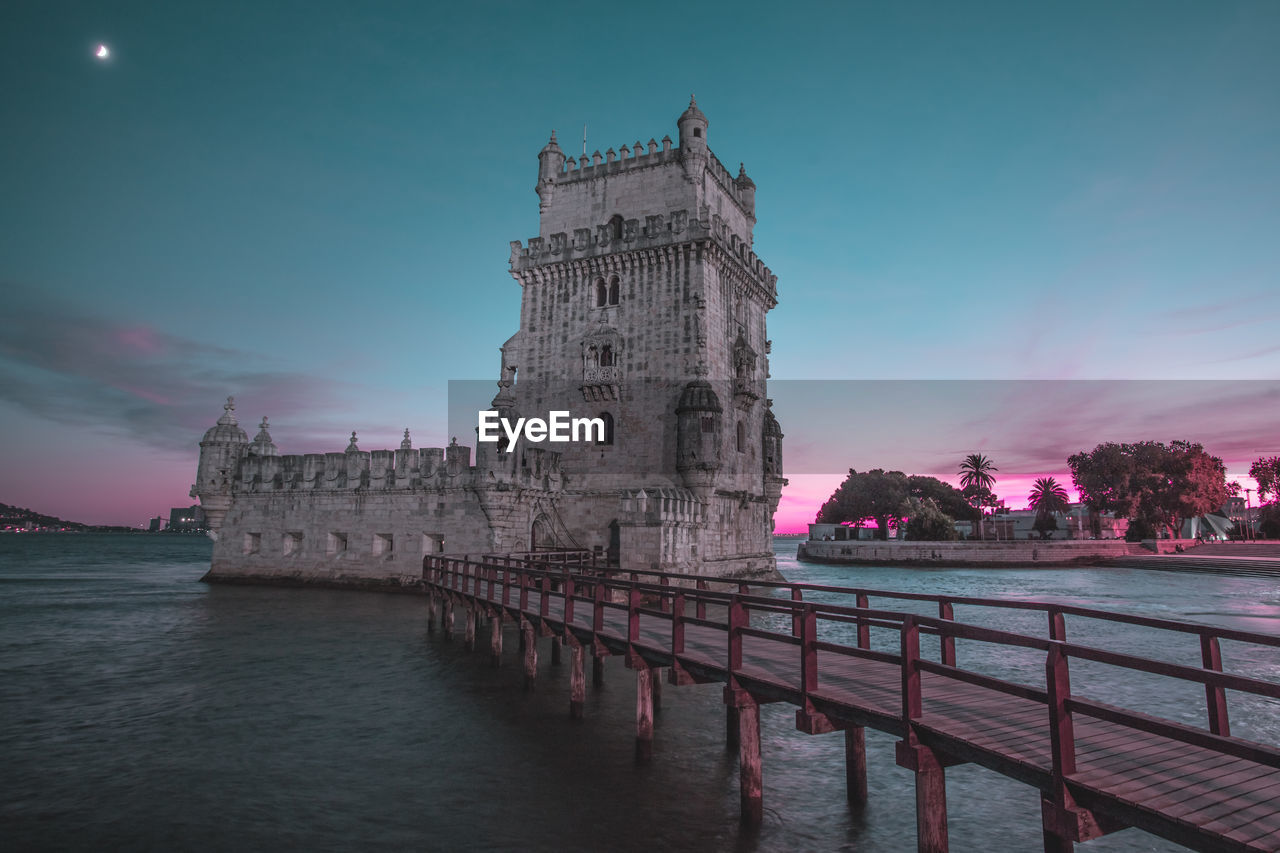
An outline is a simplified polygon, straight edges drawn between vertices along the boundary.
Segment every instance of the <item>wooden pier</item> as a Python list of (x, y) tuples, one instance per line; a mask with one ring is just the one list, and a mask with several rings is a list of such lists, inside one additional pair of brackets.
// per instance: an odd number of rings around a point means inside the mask
[[(690, 576), (654, 572), (635, 575), (592, 565), (585, 553), (424, 558), (423, 579), (430, 597), (430, 625), (434, 628), (438, 606), (447, 634), (452, 635), (454, 608), (466, 610), (466, 643), (473, 645), (477, 615), (490, 619), (492, 660), (500, 660), (503, 621), (520, 626), (527, 688), (536, 682), (538, 637), (551, 637), (553, 656), (567, 643), (572, 666), (569, 714), (582, 716), (585, 696), (585, 649), (593, 652), (593, 680), (599, 685), (603, 657), (620, 655), (637, 676), (637, 756), (650, 755), (663, 670), (670, 684), (723, 683), (727, 737), (739, 750), (742, 820), (759, 823), (764, 812), (758, 705), (783, 701), (796, 706), (796, 728), (811, 734), (845, 731), (847, 799), (855, 806), (867, 799), (864, 727), (897, 735), (896, 761), (915, 774), (918, 851), (947, 851), (946, 768), (969, 761), (1024, 783), (1040, 792), (1045, 851), (1071, 851), (1075, 843), (1134, 826), (1198, 851), (1280, 851), (1280, 748), (1231, 736), (1227, 690), (1280, 701), (1280, 683), (1223, 671), (1221, 640), (1280, 649), (1280, 637), (1051, 603), (953, 597), (785, 583), (715, 584)], [(1071, 661), (1088, 661), (1202, 686), (1206, 711), (1204, 728), (1118, 706), (1071, 690)], [(1070, 642), (1067, 617), (1095, 619), (1198, 638), (1199, 660), (1181, 665)], [(1006, 647), (1012, 653), (1043, 655), (1044, 679), (1029, 683), (1006, 680), (964, 666), (956, 642)], [(953, 615), (958, 605), (1042, 612), (1046, 632), (1038, 637), (964, 623)], [(896, 635), (890, 651), (872, 648), (872, 631)], [(937, 660), (921, 656), (921, 635), (937, 646)], [(937, 612), (936, 618), (908, 611), (923, 604)], [(806, 600), (806, 594), (848, 603)]]

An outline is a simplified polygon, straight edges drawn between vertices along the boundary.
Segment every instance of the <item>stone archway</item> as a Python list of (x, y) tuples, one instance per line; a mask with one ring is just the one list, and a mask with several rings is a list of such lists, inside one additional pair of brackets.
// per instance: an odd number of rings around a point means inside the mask
[(534, 520), (530, 532), (530, 550), (534, 551), (555, 549), (557, 545), (551, 523), (545, 514), (539, 514)]

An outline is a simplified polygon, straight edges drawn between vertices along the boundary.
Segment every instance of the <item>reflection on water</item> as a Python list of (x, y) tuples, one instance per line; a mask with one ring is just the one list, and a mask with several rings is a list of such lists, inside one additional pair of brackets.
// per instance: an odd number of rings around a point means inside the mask
[[(736, 755), (724, 748), (722, 691), (714, 685), (664, 689), (652, 762), (637, 766), (633, 749), (634, 683), (620, 660), (609, 660), (604, 689), (588, 689), (586, 720), (568, 720), (568, 670), (541, 656), (538, 688), (525, 694), (510, 632), (507, 665), (493, 670), (487, 656), (426, 634), (424, 601), (412, 596), (206, 586), (196, 582), (208, 562), (208, 542), (154, 537), (4, 537), (0, 544), (0, 816), (8, 849), (320, 850), (379, 849), (556, 850), (904, 850), (914, 848), (913, 777), (893, 764), (893, 738), (868, 731), (870, 806), (852, 815), (844, 800), (842, 735), (800, 735), (789, 705), (763, 708), (766, 821), (757, 832), (739, 830)], [(777, 546), (780, 566), (790, 580), (985, 597), (1048, 598), (1256, 630), (1274, 630), (1280, 591), (1267, 579), (1112, 570), (985, 570), (853, 569), (795, 563), (793, 540)], [(955, 850), (1039, 850), (1039, 808), (1035, 792), (978, 767), (948, 769), (951, 838)], [(1204, 695), (1173, 696), (1166, 687), (1081, 667), (1072, 684), (1201, 719)], [(1194, 663), (1198, 648), (1102, 621), (1071, 621), (1073, 640)], [(1029, 681), (1041, 676), (1043, 663), (960, 643), (961, 663)], [(1233, 693), (1232, 728), (1279, 742), (1277, 703), (1251, 705)], [(957, 618), (1040, 634), (1042, 615), (957, 607)], [(1275, 659), (1231, 646), (1223, 652), (1233, 670), (1280, 679)], [(1094, 850), (1174, 850), (1163, 841), (1129, 830), (1089, 845)]]

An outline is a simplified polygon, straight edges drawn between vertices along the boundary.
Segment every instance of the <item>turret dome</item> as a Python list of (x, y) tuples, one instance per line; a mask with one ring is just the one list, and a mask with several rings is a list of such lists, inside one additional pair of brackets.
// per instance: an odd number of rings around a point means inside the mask
[(244, 430), (240, 428), (234, 413), (235, 406), (233, 397), (228, 397), (227, 402), (224, 406), (224, 414), (218, 419), (217, 423), (204, 434), (202, 443), (209, 442), (248, 444), (249, 439)]
[(695, 380), (688, 383), (683, 390), (676, 407), (677, 413), (696, 411), (714, 412), (718, 413), (724, 411), (710, 383), (704, 380)]
[(677, 122), (683, 122), (690, 119), (694, 119), (702, 122), (704, 126), (710, 123), (704, 113), (698, 108), (695, 97), (691, 95), (691, 100), (689, 106), (679, 118)]
[(268, 431), (268, 418), (264, 416), (261, 422), (259, 431), (249, 448), (249, 453), (258, 456), (278, 456), (278, 450), (273, 441)]

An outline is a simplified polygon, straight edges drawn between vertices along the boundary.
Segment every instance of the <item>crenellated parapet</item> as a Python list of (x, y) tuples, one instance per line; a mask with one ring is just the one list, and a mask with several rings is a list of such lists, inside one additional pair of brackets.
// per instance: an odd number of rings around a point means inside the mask
[[(578, 158), (567, 157), (561, 169), (554, 177), (554, 183), (559, 186), (668, 165), (683, 165), (685, 157), (679, 148), (673, 148), (670, 136), (664, 136), (660, 144), (651, 138), (646, 145), (638, 141), (631, 145), (624, 144), (617, 149), (610, 148), (602, 155), (598, 149), (589, 156), (585, 154)], [(726, 194), (750, 213), (754, 210), (754, 186), (743, 170), (735, 177), (709, 149), (704, 157), (707, 172)]]
[(622, 517), (630, 524), (658, 525), (667, 524), (700, 524), (704, 516), (704, 504), (693, 491), (681, 488), (667, 487), (622, 491), (621, 506)]
[(664, 249), (688, 243), (709, 242), (747, 278), (764, 289), (770, 296), (771, 306), (776, 303), (777, 278), (744, 240), (716, 213), (702, 220), (685, 210), (674, 210), (669, 213), (646, 216), (643, 222), (638, 219), (622, 220), (620, 228), (613, 222), (599, 224), (595, 229), (579, 228), (572, 233), (556, 232), (547, 238), (533, 237), (525, 243), (512, 240), (510, 260), (512, 274), (521, 279), (520, 273), (552, 265), (607, 258), (611, 264), (626, 263), (618, 257), (622, 253)]
[(560, 488), (560, 453), (543, 448), (520, 446), (507, 454), (483, 445), (473, 465), (470, 447), (454, 443), (446, 448), (408, 448), (267, 456), (246, 453), (238, 462), (231, 484), (232, 493), (327, 491), (389, 492), (503, 485), (520, 488), (554, 491)]

